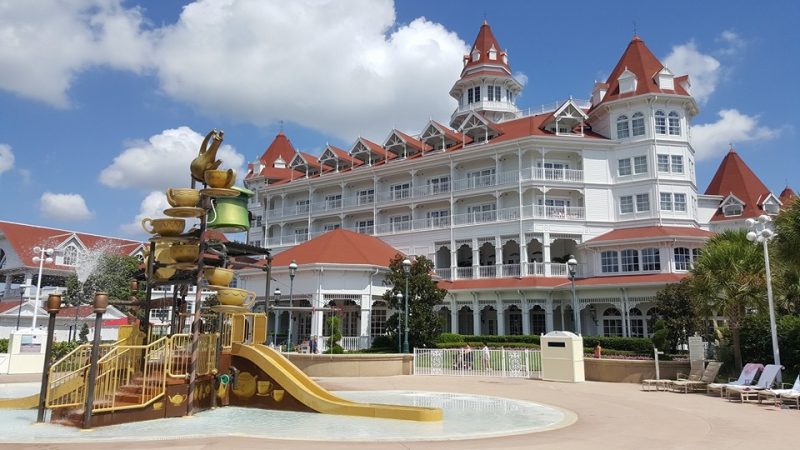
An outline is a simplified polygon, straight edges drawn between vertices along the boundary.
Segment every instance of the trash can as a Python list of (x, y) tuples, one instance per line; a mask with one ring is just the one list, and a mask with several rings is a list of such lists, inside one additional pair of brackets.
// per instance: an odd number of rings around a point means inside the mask
[(542, 336), (540, 341), (541, 349), (542, 379), (548, 381), (575, 382), (585, 382), (584, 370), (583, 341), (582, 337), (571, 332), (563, 331), (552, 331)]

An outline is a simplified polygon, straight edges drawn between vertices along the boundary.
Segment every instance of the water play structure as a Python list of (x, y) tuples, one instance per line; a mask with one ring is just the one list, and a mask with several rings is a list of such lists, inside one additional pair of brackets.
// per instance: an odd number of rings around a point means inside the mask
[[(170, 189), (167, 194), (171, 207), (163, 211), (167, 218), (143, 219), (143, 228), (152, 235), (141, 279), (145, 287), (141, 299), (134, 297), (121, 302), (143, 309), (147, 318), (154, 303), (153, 289), (162, 286), (173, 286), (172, 310), (174, 314), (166, 333), (161, 336), (154, 334), (148, 319), (137, 325), (121, 326), (117, 342), (84, 344), (46, 368), (43, 408), (51, 409), (51, 421), (85, 428), (162, 418), (187, 416), (208, 409), (230, 405), (257, 408), (419, 421), (442, 421), (442, 410), (434, 407), (400, 406), (354, 402), (331, 394), (302, 372), (278, 351), (265, 345), (269, 337), (266, 314), (253, 312), (256, 293), (231, 287), (235, 267), (257, 267), (266, 271), (269, 284), (271, 255), (268, 249), (227, 241), (221, 233), (249, 229), (246, 204), (247, 190), (234, 189), (235, 171), (218, 169), (223, 162), (215, 159), (223, 134), (213, 129), (203, 141), (198, 156), (190, 165), (191, 188)], [(40, 404), (40, 394), (21, 398), (0, 400), (0, 408), (32, 408)], [(219, 306), (202, 305), (201, 287), (205, 280), (207, 288), (215, 291)], [(188, 286), (196, 287), (194, 313), (185, 313)], [(108, 296), (98, 293), (95, 300), (98, 327)], [(199, 225), (185, 232), (185, 219), (199, 218)], [(263, 257), (268, 264), (254, 264), (252, 257)], [(132, 282), (132, 291), (138, 292), (139, 282)]]

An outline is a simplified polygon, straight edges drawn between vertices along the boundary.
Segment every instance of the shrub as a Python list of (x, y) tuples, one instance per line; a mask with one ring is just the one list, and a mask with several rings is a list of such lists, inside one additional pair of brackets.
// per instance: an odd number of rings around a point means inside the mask
[(441, 333), (437, 339), (437, 343), (464, 343), (464, 336), (454, 333)]
[(653, 355), (653, 342), (648, 338), (603, 337), (599, 336), (586, 336), (584, 339), (584, 346), (588, 348), (593, 348), (595, 343), (600, 343), (604, 350), (617, 350), (633, 352), (634, 354), (645, 355)]
[(9, 340), (7, 339), (0, 339), (0, 353), (8, 353), (8, 348)]
[(396, 351), (397, 347), (396, 340), (394, 340), (388, 335), (381, 335), (373, 338), (371, 346), (371, 350), (390, 351)]

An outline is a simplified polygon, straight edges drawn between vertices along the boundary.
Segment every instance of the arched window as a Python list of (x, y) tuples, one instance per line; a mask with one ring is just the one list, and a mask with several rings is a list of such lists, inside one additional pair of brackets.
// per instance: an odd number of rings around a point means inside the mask
[(644, 318), (641, 311), (637, 308), (631, 308), (629, 312), (630, 324), (630, 337), (645, 337), (644, 322)]
[(667, 133), (666, 121), (666, 117), (664, 111), (658, 109), (655, 113), (655, 130), (656, 134), (660, 134), (663, 135)]
[(603, 332), (604, 336), (622, 336), (622, 320), (620, 311), (615, 308), (607, 308), (603, 314)]
[(545, 312), (540, 305), (535, 305), (530, 311), (530, 330), (532, 335), (538, 335), (546, 333), (546, 321)]
[(671, 111), (669, 114), (669, 135), (680, 135), (681, 133), (680, 118), (677, 112)]
[(639, 271), (639, 255), (637, 250), (633, 249), (626, 249), (621, 252), (621, 266), (622, 272), (635, 272)]
[(642, 261), (642, 271), (661, 271), (660, 262), (660, 253), (658, 248), (646, 248), (641, 251)]
[(680, 247), (674, 249), (674, 254), (675, 270), (681, 271), (685, 271), (689, 270), (689, 266), (691, 261), (690, 250), (687, 248)]
[(601, 269), (602, 273), (614, 273), (619, 272), (619, 263), (618, 252), (614, 251), (606, 251), (601, 253)]
[(77, 262), (77, 248), (73, 246), (69, 246), (64, 250), (63, 263), (65, 265), (74, 266)]
[(631, 127), (633, 136), (641, 136), (645, 135), (645, 125), (644, 116), (641, 112), (636, 112), (632, 117)]
[(617, 138), (620, 139), (629, 137), (629, 124), (627, 115), (622, 115), (617, 118)]

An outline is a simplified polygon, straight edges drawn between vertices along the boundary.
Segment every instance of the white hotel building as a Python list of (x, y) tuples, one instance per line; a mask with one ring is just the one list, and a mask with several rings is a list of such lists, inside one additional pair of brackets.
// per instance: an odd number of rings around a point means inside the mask
[[(447, 125), (430, 120), (417, 134), (391, 130), (381, 143), (358, 138), (348, 150), (329, 145), (319, 157), (296, 151), (281, 132), (260, 159), (251, 164), (245, 184), (258, 193), (249, 205), (254, 219), (248, 243), (269, 247), (277, 254), (339, 227), (375, 237), (408, 255), (424, 255), (435, 261), (436, 273), (449, 294), (440, 311), (447, 331), (469, 334), (539, 334), (555, 329), (579, 330), (586, 335), (646, 336), (655, 293), (666, 284), (682, 279), (707, 238), (718, 228), (741, 226), (745, 218), (778, 211), (782, 201), (767, 189), (732, 150), (704, 195), (697, 191), (694, 152), (689, 141), (691, 119), (699, 112), (686, 76), (676, 76), (653, 55), (638, 36), (632, 39), (606, 82), (595, 84), (590, 101), (570, 99), (536, 111), (520, 111), (514, 102), (523, 87), (512, 75), (507, 55), (484, 22), (450, 94), (459, 104)], [(349, 304), (353, 322), (345, 328), (345, 336), (369, 336), (382, 332), (371, 315), (382, 307), (380, 278), (374, 279), (380, 292), (354, 293)], [(326, 291), (320, 284), (309, 283), (308, 300), (314, 307), (330, 304), (347, 289)], [(573, 254), (579, 263), (575, 281), (575, 303), (566, 262)], [(320, 335), (320, 320), (308, 317), (312, 321), (299, 334)], [(284, 267), (276, 266), (274, 276), (287, 278)]]

